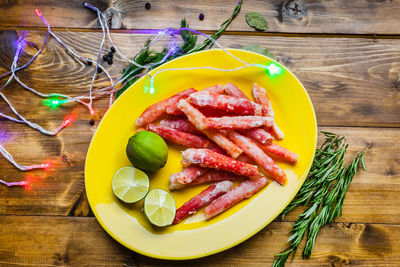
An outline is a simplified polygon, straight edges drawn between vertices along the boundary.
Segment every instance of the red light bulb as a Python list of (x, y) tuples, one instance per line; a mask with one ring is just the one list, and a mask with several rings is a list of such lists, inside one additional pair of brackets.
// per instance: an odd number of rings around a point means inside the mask
[(30, 191), (31, 189), (31, 183), (33, 178), (31, 177), (33, 176), (27, 175), (24, 181), (23, 180), (23, 185), (26, 190)]
[(42, 164), (41, 165), (44, 170), (49, 170), (50, 166), (51, 168), (50, 164), (46, 163)]
[(75, 112), (74, 112), (68, 116), (64, 119), (64, 121), (62, 125), (63, 127), (67, 127), (68, 126), (75, 120), (76, 116)]
[(71, 124), (71, 120), (69, 119), (65, 119), (64, 123), (63, 121), (63, 126), (65, 127)]

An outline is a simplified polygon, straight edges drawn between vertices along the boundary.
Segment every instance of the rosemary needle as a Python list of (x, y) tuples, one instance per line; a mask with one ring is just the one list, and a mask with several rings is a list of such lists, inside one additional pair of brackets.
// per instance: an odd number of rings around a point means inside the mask
[(275, 260), (272, 267), (283, 267), (291, 253), (293, 258), (301, 241), (307, 235), (305, 247), (302, 254), (303, 259), (308, 259), (312, 252), (315, 241), (320, 229), (326, 224), (331, 223), (341, 215), (344, 199), (348, 188), (360, 165), (366, 170), (363, 151), (358, 152), (349, 163), (344, 164), (344, 157), (346, 153), (348, 145), (344, 136), (340, 136), (336, 134), (327, 132), (321, 132), (326, 137), (320, 148), (316, 150), (315, 157), (307, 179), (294, 199), (282, 212), (281, 216), (282, 220), (288, 212), (298, 206), (306, 206), (307, 208), (304, 212), (300, 214), (291, 231), (292, 235), (288, 239), (289, 246), (280, 253), (275, 255)]

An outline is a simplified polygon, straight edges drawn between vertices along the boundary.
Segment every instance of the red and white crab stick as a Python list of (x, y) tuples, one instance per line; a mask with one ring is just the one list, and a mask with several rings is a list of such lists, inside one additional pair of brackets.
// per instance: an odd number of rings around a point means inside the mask
[(184, 166), (188, 166), (192, 164), (197, 165), (204, 168), (209, 168), (231, 172), (236, 174), (245, 176), (251, 179), (256, 179), (262, 176), (258, 171), (257, 166), (251, 165), (244, 162), (240, 161), (234, 159), (215, 152), (208, 149), (195, 149), (191, 148), (182, 152), (182, 163)]
[(267, 114), (267, 110), (263, 106), (246, 99), (226, 95), (218, 94), (202, 90), (202, 91), (194, 93), (189, 96), (188, 101), (194, 105), (200, 107), (205, 107), (218, 109), (244, 115), (254, 115), (259, 116)]
[(203, 133), (210, 139), (216, 143), (217, 145), (223, 149), (230, 155), (234, 158), (237, 158), (243, 151), (234, 144), (225, 136), (219, 132), (215, 130), (211, 129), (206, 129), (206, 117), (197, 109), (190, 104), (185, 100), (181, 100), (178, 105), (179, 109), (183, 111), (188, 118), (189, 121), (199, 130)]
[(243, 182), (238, 186), (229, 191), (225, 194), (216, 199), (207, 206), (204, 211), (207, 219), (209, 219), (219, 214), (233, 206), (244, 199), (249, 198), (266, 186), (268, 184), (268, 180), (264, 177), (254, 180), (247, 180)]
[(204, 173), (209, 169), (198, 167), (200, 166), (192, 165), (185, 168), (181, 171), (170, 175), (170, 187), (169, 185), (170, 190), (173, 190), (182, 188), (187, 184), (191, 183)]
[(260, 145), (261, 148), (269, 155), (278, 159), (288, 162), (292, 164), (296, 164), (298, 162), (299, 158), (298, 154), (295, 153), (279, 145), (273, 143), (269, 145)]
[[(266, 145), (272, 143), (273, 139), (272, 135), (266, 131), (262, 128), (256, 128), (252, 129), (242, 130), (241, 133), (250, 138), (257, 141), (262, 144)], [(226, 94), (239, 98), (244, 98), (242, 99), (250, 100), (248, 96), (239, 88), (235, 85), (231, 83), (227, 83), (224, 88)]]
[(224, 92), (229, 95), (234, 97), (241, 98), (248, 100), (250, 100), (248, 96), (239, 88), (235, 85), (231, 83), (227, 83), (224, 87)]
[(185, 219), (194, 213), (201, 208), (227, 192), (232, 189), (233, 183), (229, 181), (221, 181), (223, 182), (216, 183), (211, 185), (207, 188), (184, 204), (184, 205), (177, 209), (173, 224), (176, 224)]
[(230, 139), (243, 150), (245, 154), (246, 154), (265, 170), (269, 175), (281, 185), (285, 185), (287, 182), (287, 177), (284, 171), (267, 155), (264, 152), (261, 148), (257, 146), (258, 145), (248, 138), (234, 131), (226, 131)]
[(196, 90), (192, 88), (185, 90), (174, 95), (166, 99), (156, 103), (148, 107), (139, 117), (136, 121), (136, 127), (139, 128), (144, 126), (155, 121), (159, 118), (166, 113), (166, 109), (177, 105), (178, 101), (183, 98), (187, 98), (192, 93), (196, 92)]
[[(252, 91), (255, 101), (261, 105), (267, 110), (268, 110), (268, 114), (267, 115), (273, 118), (275, 117), (272, 107), (272, 105), (270, 100), (267, 94), (265, 89), (254, 83)], [(276, 139), (280, 140), (284, 138), (284, 134), (283, 133), (276, 123), (274, 121), (274, 123), (269, 129), (271, 133)]]
[(219, 170), (211, 169), (206, 169), (193, 165), (186, 168), (185, 169), (191, 168), (192, 167), (196, 167), (205, 171), (204, 173), (200, 175), (196, 175), (196, 178), (194, 179), (189, 183), (185, 183), (185, 184), (178, 182), (177, 182), (175, 178), (177, 174), (172, 174), (170, 177), (170, 190), (182, 189), (188, 186), (196, 185), (226, 181), (236, 181), (241, 182), (246, 179), (248, 179), (246, 177), (237, 175), (229, 172)]
[(225, 91), (223, 86), (219, 84), (217, 84), (217, 85), (206, 88), (201, 91), (207, 91), (213, 93), (219, 94), (223, 94), (224, 92)]
[(246, 136), (251, 139), (256, 141), (263, 145), (269, 145), (272, 143), (273, 139), (272, 135), (263, 129), (261, 128), (255, 128), (251, 129), (248, 129), (240, 130), (240, 133)]
[(154, 124), (149, 124), (146, 126), (147, 130), (151, 131), (159, 135), (163, 138), (171, 141), (174, 143), (182, 145), (188, 147), (200, 148), (204, 148), (208, 146), (210, 143), (210, 141), (202, 137), (195, 135), (182, 131), (177, 130), (172, 128), (162, 126)]
[(196, 129), (197, 128), (186, 119), (184, 118), (168, 118), (166, 119), (162, 119), (160, 122), (160, 126), (162, 126), (167, 127), (186, 132), (191, 134), (198, 135), (203, 135), (200, 131)]
[(206, 118), (206, 124), (208, 128), (215, 129), (246, 129), (262, 127), (262, 126), (269, 127), (273, 126), (274, 122), (272, 118), (268, 117), (258, 116), (223, 116), (225, 117)]
[(246, 179), (246, 177), (237, 175), (226, 171), (217, 170), (213, 169), (209, 169), (209, 170), (199, 177), (192, 182), (191, 185), (196, 185), (208, 183), (223, 181), (227, 180), (232, 181), (242, 181)]
[(253, 96), (256, 102), (261, 105), (267, 110), (268, 114), (268, 116), (275, 117), (272, 107), (271, 101), (270, 100), (265, 89), (259, 86), (258, 84), (254, 83), (252, 91)]

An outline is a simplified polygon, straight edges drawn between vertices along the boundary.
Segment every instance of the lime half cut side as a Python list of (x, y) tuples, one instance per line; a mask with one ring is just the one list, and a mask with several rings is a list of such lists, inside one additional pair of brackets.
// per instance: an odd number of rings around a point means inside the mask
[(142, 171), (133, 167), (123, 167), (116, 172), (113, 178), (112, 183), (112, 189), (116, 197), (122, 201), (126, 203), (133, 203), (138, 201), (144, 198), (148, 192), (149, 186), (149, 179), (147, 175)]
[(160, 189), (154, 189), (148, 193), (144, 201), (144, 212), (147, 218), (152, 224), (160, 227), (164, 226), (171, 225), (174, 219), (176, 210), (176, 206), (174, 198), (167, 191)]

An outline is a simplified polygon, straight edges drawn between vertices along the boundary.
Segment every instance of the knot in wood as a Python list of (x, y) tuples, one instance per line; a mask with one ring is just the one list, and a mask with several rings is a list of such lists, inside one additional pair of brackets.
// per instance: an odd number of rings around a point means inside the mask
[(120, 11), (113, 7), (109, 7), (104, 13), (110, 28), (114, 29), (118, 29), (121, 28), (122, 22), (122, 14)]
[(331, 266), (342, 266), (344, 264), (349, 264), (349, 260), (342, 256), (333, 255), (329, 255), (328, 258), (328, 259), (331, 264)]
[(392, 89), (395, 91), (400, 92), (400, 80), (393, 80), (392, 83)]
[(282, 13), (284, 13), (291, 17), (298, 19), (300, 19), (307, 16), (307, 9), (306, 5), (303, 0), (286, 0), (282, 5)]

